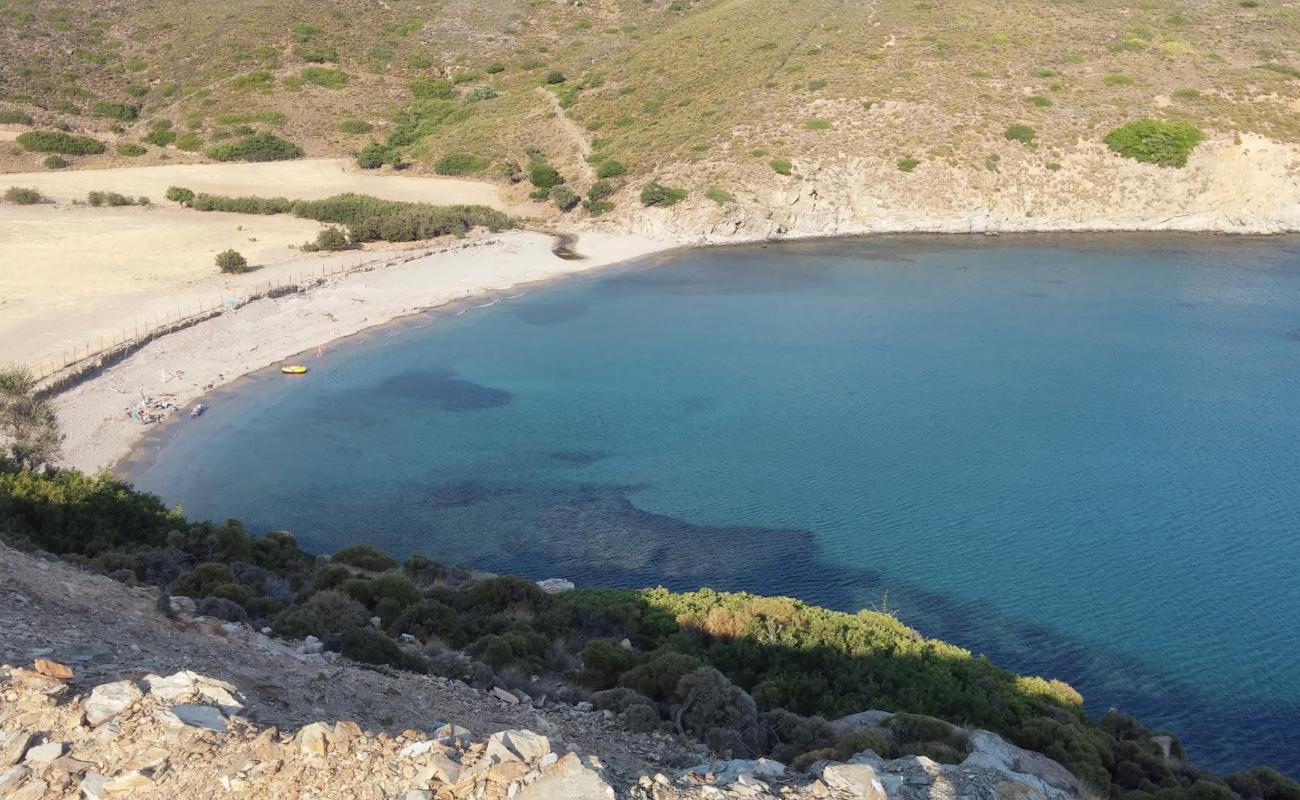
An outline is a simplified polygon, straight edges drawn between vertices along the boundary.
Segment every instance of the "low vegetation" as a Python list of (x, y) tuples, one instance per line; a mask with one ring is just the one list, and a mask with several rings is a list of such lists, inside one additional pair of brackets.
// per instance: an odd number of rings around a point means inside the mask
[(246, 272), (249, 267), (247, 260), (243, 255), (233, 249), (229, 249), (218, 254), (215, 258), (215, 264), (222, 273), (233, 274), (238, 274)]
[(440, 206), (431, 204), (394, 201), (352, 193), (336, 195), (322, 200), (296, 200), (250, 196), (235, 197), (192, 192), (184, 187), (170, 187), (167, 197), (198, 211), (217, 211), (266, 215), (287, 213), (324, 223), (345, 226), (351, 242), (388, 241), (415, 241), (448, 235), (465, 236), (472, 228), (481, 227), (495, 232), (514, 228), (518, 222), (507, 214), (485, 206), (471, 205)]
[(1205, 137), (1199, 130), (1185, 122), (1170, 122), (1144, 118), (1129, 123), (1113, 130), (1106, 135), (1104, 141), (1111, 150), (1125, 157), (1166, 167), (1184, 167), (1191, 152)]
[(666, 207), (674, 205), (686, 198), (689, 194), (686, 189), (664, 185), (657, 181), (652, 181), (644, 186), (640, 194), (640, 200), (644, 206), (653, 206)]
[(349, 249), (352, 245), (347, 233), (343, 229), (332, 226), (321, 230), (315, 239), (300, 246), (300, 250), (307, 252), (316, 252), (320, 251), (333, 252)]
[(150, 198), (144, 196), (130, 197), (114, 191), (93, 190), (88, 193), (86, 203), (94, 207), (106, 206), (111, 207), (134, 206), (148, 206), (152, 205)]
[(303, 157), (303, 150), (296, 145), (273, 134), (266, 132), (255, 132), (244, 136), (236, 141), (222, 143), (209, 149), (207, 155), (217, 161), (229, 161), (262, 162), (297, 159)]
[(11, 203), (17, 205), (33, 205), (48, 202), (48, 200), (38, 189), (24, 187), (12, 186), (7, 189), (3, 196), (5, 202)]
[(489, 160), (475, 155), (463, 153), (454, 153), (443, 156), (435, 162), (434, 169), (436, 173), (449, 176), (459, 176), (480, 173), (486, 170), (492, 164)]
[[(1182, 746), (1173, 739), (1173, 761), (1165, 758), (1153, 733), (1132, 718), (1113, 711), (1093, 720), (1083, 711), (1079, 694), (1062, 682), (1014, 675), (949, 644), (925, 638), (892, 617), (868, 610), (852, 614), (817, 608), (789, 598), (700, 591), (586, 589), (549, 596), (531, 582), (509, 577), (477, 579), (469, 572), (414, 555), (401, 564), (369, 545), (354, 545), (327, 558), (305, 553), (287, 531), (251, 536), (233, 519), (220, 524), (192, 522), (105, 472), (93, 477), (72, 471), (20, 469), (10, 452), (9, 465), (0, 469), (0, 535), (14, 547), (45, 550), (132, 584), (152, 585), (193, 598), (202, 614), (272, 628), (276, 635), (293, 638), (313, 635), (353, 660), (452, 677), (480, 687), (517, 684), (522, 674), (562, 681), (554, 696), (589, 700), (635, 730), (676, 729), (736, 756), (768, 755), (803, 768), (818, 758), (845, 757), (869, 747), (887, 756), (918, 752), (946, 762), (964, 758), (964, 732), (942, 718), (987, 728), (1062, 762), (1102, 796), (1132, 800), (1291, 800), (1300, 786), (1271, 770), (1249, 770), (1221, 779), (1181, 764)], [(825, 719), (867, 708), (897, 710), (888, 730), (839, 737)], [(31, 394), (0, 379), (0, 424)], [(233, 251), (222, 255), (233, 264), (243, 261)], [(24, 463), (44, 463), (29, 453)]]
[(54, 153), (65, 155), (92, 155), (101, 154), (106, 151), (106, 147), (102, 142), (87, 136), (75, 135), (59, 131), (29, 131), (19, 135), (16, 139), (19, 145), (29, 152)]

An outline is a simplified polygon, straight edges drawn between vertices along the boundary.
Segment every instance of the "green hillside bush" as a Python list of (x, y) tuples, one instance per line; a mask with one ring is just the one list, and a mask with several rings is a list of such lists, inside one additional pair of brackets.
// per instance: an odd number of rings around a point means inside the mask
[(1133, 121), (1111, 131), (1105, 136), (1104, 141), (1111, 150), (1123, 156), (1142, 162), (1168, 167), (1184, 167), (1189, 154), (1204, 137), (1200, 130), (1185, 122), (1170, 122), (1144, 118)]
[(640, 194), (640, 199), (643, 205), (665, 207), (672, 206), (688, 197), (688, 191), (684, 189), (665, 185), (657, 181), (652, 181), (644, 186)]
[(222, 143), (209, 149), (207, 155), (215, 160), (225, 161), (266, 162), (301, 158), (303, 154), (302, 148), (269, 132), (257, 132), (245, 136), (235, 141)]
[(434, 169), (436, 173), (449, 176), (458, 176), (479, 173), (487, 169), (491, 162), (487, 159), (475, 155), (464, 153), (454, 153), (443, 156), (435, 162)]
[(20, 134), (16, 139), (17, 143), (29, 152), (54, 153), (66, 155), (90, 155), (101, 154), (106, 151), (106, 146), (101, 142), (90, 137), (70, 134), (60, 131), (31, 131)]
[(33, 205), (47, 202), (47, 198), (38, 190), (34, 188), (11, 186), (5, 192), (3, 196), (4, 201), (10, 203), (17, 205)]

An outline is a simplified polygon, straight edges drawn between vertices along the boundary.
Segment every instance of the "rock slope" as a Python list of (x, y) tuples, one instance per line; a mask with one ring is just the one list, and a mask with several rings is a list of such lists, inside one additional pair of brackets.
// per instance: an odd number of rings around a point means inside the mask
[[(64, 797), (106, 798), (402, 798), (406, 800), (603, 800), (616, 797), (662, 800), (709, 798), (867, 798), (871, 800), (1016, 799), (1075, 800), (1087, 793), (1067, 771), (1045, 757), (1014, 747), (990, 732), (973, 731), (963, 764), (939, 764), (920, 755), (886, 761), (868, 750), (845, 763), (820, 762), (803, 774), (773, 761), (713, 760), (700, 745), (676, 736), (622, 731), (608, 712), (594, 712), (588, 703), (527, 702), (499, 686), (489, 693), (436, 676), (370, 670), (287, 646), (241, 626), (185, 616), (173, 620), (157, 610), (151, 593), (0, 547), (0, 660), (26, 666), (0, 666), (0, 797), (30, 800)], [(881, 725), (889, 713), (867, 712), (840, 721), (845, 730)]]

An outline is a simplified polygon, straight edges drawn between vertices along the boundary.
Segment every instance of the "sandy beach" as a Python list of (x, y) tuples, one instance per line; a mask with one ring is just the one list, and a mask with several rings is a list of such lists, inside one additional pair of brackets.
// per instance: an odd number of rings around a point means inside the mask
[[(26, 206), (5, 204), (0, 215), (0, 363), (23, 363), (41, 374), (73, 357), (158, 326), (158, 321), (181, 316), (256, 292), (267, 284), (293, 282), (298, 275), (333, 271), (391, 257), (392, 246), (379, 245), (340, 254), (307, 254), (298, 249), (324, 226), (288, 215), (269, 216), (192, 211), (162, 199), (168, 186), (179, 185), (201, 192), (314, 199), (354, 191), (394, 200), (478, 204), (510, 210), (494, 185), (477, 181), (363, 173), (339, 160), (320, 159), (260, 164), (204, 164), (0, 175), (0, 190), (9, 186), (33, 187), (55, 202)], [(95, 207), (72, 204), (94, 189), (152, 198), (150, 207)], [(257, 268), (242, 275), (224, 275), (214, 268), (215, 253), (236, 248)]]
[[(58, 396), (55, 401), (66, 436), (61, 464), (86, 471), (112, 466), (150, 429), (127, 417), (126, 410), (144, 398), (166, 397), (184, 411), (207, 392), (249, 373), (374, 326), (444, 304), (606, 266), (668, 249), (674, 242), (637, 236), (591, 233), (582, 236), (574, 246), (582, 260), (564, 260), (551, 253), (553, 238), (539, 233), (515, 232), (474, 237), (405, 263), (337, 276), (309, 292), (259, 301), (155, 341), (102, 374)], [(314, 351), (302, 357), (308, 365), (318, 356)]]

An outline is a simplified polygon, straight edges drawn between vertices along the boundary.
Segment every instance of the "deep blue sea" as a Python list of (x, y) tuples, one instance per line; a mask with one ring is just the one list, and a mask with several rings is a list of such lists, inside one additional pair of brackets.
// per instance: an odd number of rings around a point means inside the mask
[(1263, 762), (1300, 774), (1300, 238), (1125, 236), (886, 237), (690, 251), (553, 284), (487, 305), (438, 310), (303, 357), (313, 371), (300, 379), (264, 372), (214, 395), (208, 414), (166, 426), (127, 472), (142, 486), (199, 518), (240, 518), (252, 530), (289, 529), (309, 548), (327, 552), (355, 542), (538, 578), (562, 576), (583, 584), (698, 586), (788, 594), (837, 608), (887, 607), (927, 635), (954, 641), (1015, 670), (1063, 678), (1081, 690), (1093, 712), (1115, 707), (1182, 735), (1194, 760), (1221, 771)]

